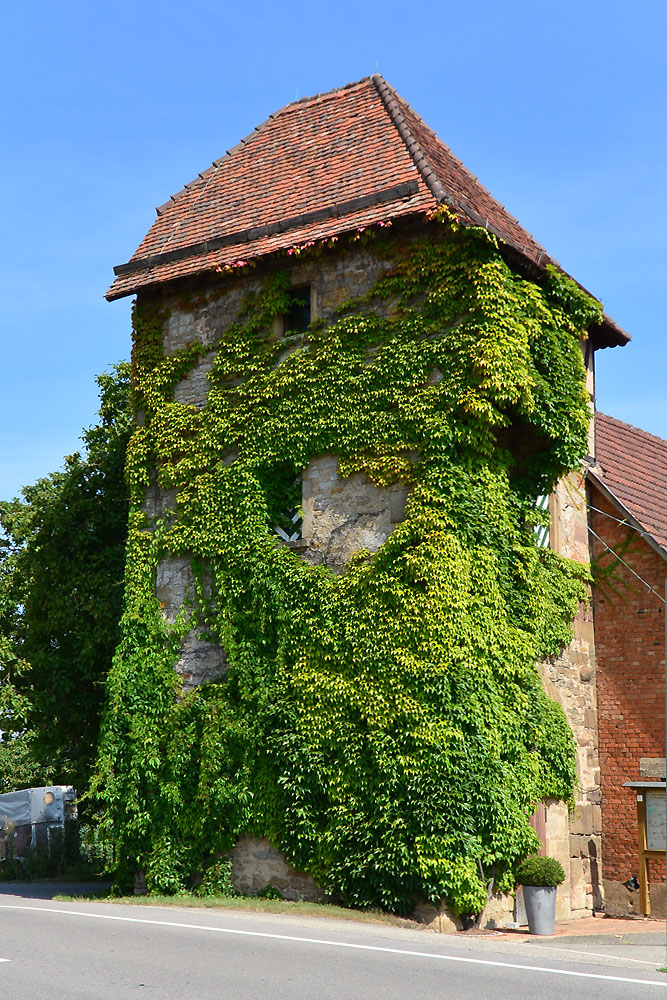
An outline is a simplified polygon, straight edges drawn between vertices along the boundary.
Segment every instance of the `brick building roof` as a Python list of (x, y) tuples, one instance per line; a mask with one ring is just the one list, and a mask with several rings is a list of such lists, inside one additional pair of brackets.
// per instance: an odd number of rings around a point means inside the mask
[[(129, 262), (114, 269), (118, 276), (107, 293), (109, 300), (129, 295), (145, 287), (364, 227), (378, 222), (428, 212), (444, 202), (464, 225), (483, 226), (497, 235), (519, 261), (534, 271), (554, 260), (490, 194), (425, 123), (378, 74), (344, 87), (284, 106), (158, 210), (158, 217)], [(630, 338), (608, 317), (596, 336), (596, 346), (624, 345)]]
[(606, 488), (613, 496), (663, 550), (667, 550), (667, 441), (611, 417), (598, 412), (595, 419), (596, 462), (598, 467), (591, 471), (591, 479)]

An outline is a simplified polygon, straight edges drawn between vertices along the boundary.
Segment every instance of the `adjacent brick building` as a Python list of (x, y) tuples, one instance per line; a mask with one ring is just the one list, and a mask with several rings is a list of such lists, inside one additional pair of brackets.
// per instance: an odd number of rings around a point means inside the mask
[[(606, 913), (617, 915), (639, 913), (639, 893), (631, 880), (638, 876), (636, 803), (634, 789), (624, 787), (624, 782), (665, 778), (665, 582), (667, 575), (667, 442), (599, 412), (596, 416), (596, 465), (588, 472), (594, 584), (594, 616), (597, 665), (598, 720), (602, 802), (602, 859)], [(665, 863), (649, 862), (652, 914), (665, 914)]]

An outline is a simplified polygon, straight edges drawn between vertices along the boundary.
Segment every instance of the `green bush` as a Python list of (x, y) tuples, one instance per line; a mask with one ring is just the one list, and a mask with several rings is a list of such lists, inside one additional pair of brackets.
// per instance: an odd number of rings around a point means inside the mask
[(565, 872), (559, 861), (554, 858), (535, 855), (527, 858), (519, 864), (516, 873), (516, 881), (518, 885), (541, 886), (558, 886), (565, 880)]
[(268, 883), (262, 890), (257, 893), (258, 898), (270, 900), (280, 900), (284, 898), (278, 889)]
[(202, 881), (195, 891), (196, 895), (202, 897), (214, 897), (218, 896), (233, 897), (239, 895), (235, 889), (231, 878), (232, 864), (230, 858), (221, 858), (214, 862), (204, 873)]

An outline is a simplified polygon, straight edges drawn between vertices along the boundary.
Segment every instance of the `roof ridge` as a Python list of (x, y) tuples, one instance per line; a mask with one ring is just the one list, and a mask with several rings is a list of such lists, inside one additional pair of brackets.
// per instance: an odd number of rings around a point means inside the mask
[[(276, 111), (272, 113), (251, 132), (232, 147), (221, 157), (213, 161), (210, 167), (199, 173), (194, 179), (173, 195), (164, 203), (156, 208), (156, 213), (158, 217), (165, 211), (186, 195), (200, 181), (207, 180), (200, 195), (203, 194), (209, 182), (228, 158), (238, 150), (247, 145), (260, 133), (264, 131), (275, 119), (286, 112), (334, 95), (345, 92), (368, 82), (374, 83), (378, 89), (377, 81), (380, 80), (387, 88), (391, 90), (385, 80), (378, 74), (370, 75), (336, 88), (318, 93), (284, 105)], [(180, 227), (182, 220), (178, 220), (163, 242), (159, 253), (164, 253), (166, 247)], [(413, 138), (414, 144), (418, 146), (417, 140)], [(429, 166), (435, 178), (435, 173)]]
[(634, 425), (628, 423), (610, 415), (605, 414), (601, 411), (597, 410), (595, 416), (603, 418), (654, 441), (663, 446), (667, 447), (667, 439), (662, 438)]
[[(465, 165), (442, 139), (423, 119), (379, 74), (375, 74), (372, 78), (376, 84), (390, 115), (395, 123), (427, 185), (438, 201), (446, 204), (458, 214), (462, 210), (471, 219), (479, 225), (500, 238), (505, 243), (509, 243), (508, 236), (473, 209), (471, 205), (452, 196), (447, 191), (405, 118), (401, 105), (406, 109), (446, 152), (456, 164), (457, 168), (467, 175), (473, 183), (496, 205), (504, 212), (508, 219), (533, 240), (540, 251), (537, 262), (538, 266), (543, 257), (550, 257), (547, 253), (523, 227), (517, 218), (510, 213)], [(520, 252), (527, 252), (525, 245), (516, 244)], [(418, 156), (413, 153), (413, 148), (418, 152)], [(406, 138), (405, 132), (409, 137), (409, 142)], [(435, 182), (431, 182), (431, 174)], [(436, 194), (436, 186), (440, 194)]]
[(453, 199), (445, 190), (427, 156), (405, 120), (397, 100), (397, 94), (380, 74), (373, 74), (371, 78), (388, 113), (425, 183), (438, 204), (444, 202), (453, 208), (455, 204)]
[[(402, 96), (397, 93), (396, 96), (398, 102), (404, 104), (407, 109), (417, 120), (422, 127), (439, 143), (443, 146), (459, 168), (464, 173), (496, 204), (501, 207), (509, 219), (522, 228), (523, 227), (519, 219), (510, 213), (506, 206), (498, 200), (495, 196), (479, 179), (452, 150), (451, 148), (440, 136), (419, 114)], [(470, 211), (467, 205), (465, 210)]]
[(313, 103), (322, 99), (327, 98), (352, 89), (373, 80), (373, 75), (368, 75), (355, 81), (350, 82), (344, 85), (316, 93), (316, 94), (297, 99), (282, 106), (272, 117), (276, 117), (280, 114), (291, 109), (295, 109), (307, 104)]

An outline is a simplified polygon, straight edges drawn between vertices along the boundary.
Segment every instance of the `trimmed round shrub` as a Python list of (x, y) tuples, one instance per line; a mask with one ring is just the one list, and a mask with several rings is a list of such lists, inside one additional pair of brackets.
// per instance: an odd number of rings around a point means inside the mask
[(518, 885), (541, 886), (559, 886), (565, 879), (565, 872), (560, 862), (554, 858), (535, 855), (525, 859), (519, 865), (516, 871), (516, 881)]

